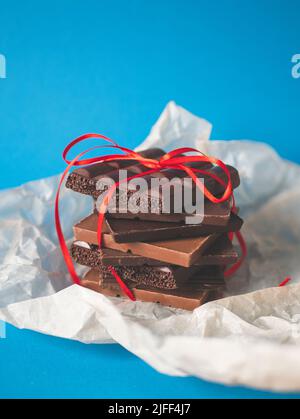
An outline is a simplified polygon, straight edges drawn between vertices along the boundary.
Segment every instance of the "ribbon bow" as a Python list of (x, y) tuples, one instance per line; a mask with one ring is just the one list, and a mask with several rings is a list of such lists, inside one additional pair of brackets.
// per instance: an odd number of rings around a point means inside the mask
[[(60, 179), (55, 200), (55, 222), (57, 234), (62, 253), (71, 276), (74, 283), (79, 284), (81, 281), (76, 272), (62, 231), (59, 213), (59, 200), (61, 187), (66, 176), (72, 167), (77, 166), (86, 166), (91, 164), (122, 160), (135, 160), (148, 169), (138, 174), (134, 175), (115, 183), (106, 191), (99, 210), (97, 234), (99, 249), (102, 245), (102, 227), (106, 211), (110, 200), (114, 192), (121, 182), (127, 182), (133, 179), (153, 174), (159, 172), (164, 169), (176, 169), (185, 171), (195, 184), (202, 192), (207, 199), (214, 203), (220, 203), (231, 199), (232, 211), (236, 212), (233, 190), (229, 171), (226, 165), (220, 160), (214, 157), (205, 155), (200, 151), (194, 148), (184, 147), (175, 149), (167, 153), (157, 160), (155, 159), (142, 157), (139, 153), (125, 147), (119, 145), (111, 139), (101, 134), (85, 134), (75, 139), (68, 144), (63, 152), (63, 158), (67, 165)], [(241, 249), (241, 255), (238, 261), (224, 272), (225, 277), (230, 276), (239, 269), (245, 258), (247, 253), (247, 249), (246, 244), (240, 231), (228, 234), (232, 241), (235, 234)], [(69, 152), (76, 145), (89, 139), (103, 140), (109, 144), (94, 146), (80, 153), (70, 161), (67, 157)], [(209, 176), (219, 183), (225, 188), (221, 197), (214, 196), (198, 178), (196, 174), (201, 174)], [(227, 181), (225, 182), (215, 174), (204, 169), (198, 169), (186, 166), (187, 163), (193, 163), (195, 162), (210, 163), (221, 168), (226, 175)], [(111, 148), (122, 152), (125, 154), (115, 154), (105, 155), (89, 158), (82, 158), (88, 153), (97, 149), (102, 149), (105, 148)], [(134, 295), (122, 280), (114, 268), (109, 265), (109, 269), (123, 291), (131, 300), (135, 300)], [(197, 154), (186, 156), (182, 153), (191, 153), (190, 152)]]

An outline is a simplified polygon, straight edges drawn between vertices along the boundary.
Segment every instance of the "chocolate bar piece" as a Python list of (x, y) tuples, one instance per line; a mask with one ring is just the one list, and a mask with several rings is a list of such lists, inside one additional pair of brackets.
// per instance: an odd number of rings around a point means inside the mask
[[(66, 183), (66, 187), (80, 193), (90, 195), (95, 197), (99, 196), (99, 193), (96, 189), (97, 182), (103, 177), (110, 177), (112, 176), (121, 169), (132, 168), (140, 164), (135, 160), (118, 160), (109, 162), (93, 164), (82, 168), (75, 169), (68, 177)], [(144, 157), (157, 159), (165, 154), (165, 152), (158, 148), (152, 148), (139, 152), (139, 154)], [(143, 170), (148, 170), (144, 168)]]
[[(193, 289), (203, 288), (203, 280), (206, 282), (214, 281), (218, 280), (218, 282), (223, 281), (222, 270), (218, 267), (201, 267), (203, 268), (195, 267), (186, 268), (173, 265), (161, 267), (146, 266), (140, 267), (115, 267), (115, 270), (126, 283), (130, 282), (138, 286), (142, 286), (163, 289), (176, 289), (186, 285), (190, 288), (189, 284), (187, 284), (190, 278), (195, 275), (200, 278), (198, 283), (195, 279), (193, 282)], [(109, 271), (107, 267), (103, 266), (97, 269), (99, 272), (101, 280), (99, 283), (105, 285), (106, 282), (117, 282)]]
[(238, 259), (238, 255), (231, 242), (227, 235), (223, 234), (214, 242), (212, 246), (207, 249), (193, 264), (197, 266), (212, 265), (217, 265), (224, 266), (235, 263)]
[[(71, 247), (71, 255), (77, 263), (91, 267), (91, 268), (111, 265), (111, 266), (132, 267), (168, 267), (173, 265), (168, 265), (164, 262), (149, 258), (133, 254), (130, 252), (123, 252), (116, 250), (104, 248), (99, 249), (97, 245), (91, 244), (85, 242), (75, 241)], [(217, 241), (194, 262), (194, 266), (216, 265), (223, 266), (236, 262), (238, 256), (236, 252), (233, 248), (232, 244), (227, 235), (223, 235), (216, 240)]]
[[(193, 310), (207, 301), (211, 297), (215, 294), (207, 289), (198, 290), (184, 289), (169, 290), (147, 289), (141, 286), (132, 287), (132, 291), (136, 298), (138, 300), (146, 302), (153, 302), (172, 307), (188, 310)], [(104, 286), (105, 285), (100, 285), (99, 278), (99, 273), (93, 269), (88, 272), (82, 281), (82, 285), (93, 290), (101, 293), (107, 296), (115, 297), (119, 297), (121, 296), (126, 297), (118, 286), (112, 284)]]
[[(154, 241), (181, 238), (193, 237), (218, 233), (218, 234), (240, 230), (243, 222), (237, 215), (231, 213), (230, 217), (226, 225), (218, 224), (214, 226), (203, 224), (187, 224), (180, 222), (174, 223), (155, 221), (147, 221), (123, 219), (106, 218), (106, 223), (105, 232), (111, 236), (112, 240), (118, 243), (124, 243), (142, 241)], [(98, 214), (94, 213), (89, 216), (76, 225), (75, 228), (77, 230), (82, 228), (87, 230), (96, 237), (90, 243), (95, 243), (97, 232)]]
[[(223, 268), (217, 266), (195, 267), (185, 268), (172, 265), (164, 267), (124, 267), (115, 268), (115, 269), (125, 283), (131, 285), (131, 287), (154, 288), (173, 290), (178, 289), (191, 290), (214, 289), (225, 288), (225, 283), (223, 273)], [(99, 273), (99, 284), (105, 286), (107, 284), (120, 286), (116, 282), (115, 278), (102, 267), (101, 269), (96, 269)]]
[[(144, 285), (150, 287), (154, 287), (168, 289), (175, 289), (190, 278), (193, 275), (203, 275), (206, 279), (210, 278), (211, 279), (219, 278), (222, 276), (220, 268), (216, 266), (212, 267), (205, 267), (193, 266), (189, 268), (186, 268), (175, 265), (156, 266), (142, 265), (125, 265), (119, 264), (114, 266), (116, 271), (122, 279), (126, 282), (130, 281), (139, 285)], [(92, 268), (97, 268), (101, 274), (104, 282), (115, 280), (108, 266), (101, 263), (101, 256), (99, 256), (104, 250), (90, 250), (74, 244), (71, 249), (71, 253), (74, 260), (80, 264), (88, 266)], [(95, 253), (98, 257), (95, 258)]]
[(140, 267), (145, 265), (158, 267), (159, 266), (165, 266), (167, 263), (158, 260), (147, 258), (143, 256), (137, 255), (130, 252), (124, 252), (117, 250), (105, 248), (99, 249), (97, 245), (81, 241), (75, 241), (72, 245), (70, 251), (73, 258), (77, 263), (94, 268), (98, 267), (102, 265), (109, 266), (120, 266), (124, 267), (129, 266)]
[[(170, 240), (151, 242), (116, 243), (110, 234), (106, 223), (104, 221), (103, 226), (103, 246), (112, 249), (119, 250), (125, 252), (130, 251), (135, 254), (172, 264), (188, 267), (192, 265), (205, 250), (217, 239), (218, 235), (216, 234), (205, 236), (190, 238), (182, 238), (175, 240)], [(74, 226), (75, 241), (81, 241), (92, 244), (98, 244), (97, 235), (97, 227), (94, 222), (91, 222), (91, 218), (88, 217)]]
[[(188, 178), (187, 174), (183, 171), (173, 170), (165, 170), (143, 177), (147, 186), (145, 190), (139, 189), (138, 204), (135, 202), (137, 212), (131, 211), (129, 203), (132, 196), (136, 193), (136, 189), (119, 192), (117, 188), (116, 195), (116, 204), (112, 210), (108, 211), (111, 217), (120, 218), (133, 218), (145, 220), (172, 222), (184, 221), (187, 216), (194, 216), (196, 224), (199, 218), (195, 212), (196, 211), (192, 206), (191, 210), (195, 213), (187, 213), (184, 208), (187, 203), (191, 204), (195, 204), (196, 200), (196, 191), (201, 194), (193, 181), (188, 185), (185, 183), (183, 177)], [(204, 218), (203, 222), (207, 224), (226, 223), (230, 213), (230, 207), (229, 202), (214, 204), (205, 199), (204, 202), (203, 214)], [(219, 183), (214, 179), (206, 175), (199, 174), (199, 178), (203, 178), (206, 186), (212, 193), (216, 195), (224, 191), (224, 186)], [(164, 190), (160, 187), (152, 188), (152, 182), (155, 178), (158, 180), (172, 180), (174, 187), (167, 188), (165, 197)], [(231, 174), (233, 187), (237, 187), (240, 181), (237, 170), (231, 166), (227, 166)], [(212, 167), (207, 170), (226, 182), (226, 177), (223, 171), (218, 167)], [(108, 188), (106, 182), (102, 185), (97, 183), (97, 193), (93, 194), (94, 198), (100, 195)], [(138, 166), (135, 166), (136, 170), (127, 173), (128, 177), (134, 175), (138, 170)], [(116, 183), (119, 179), (119, 173), (117, 170), (113, 179)], [(95, 206), (96, 210), (101, 207), (102, 198)], [(199, 167), (202, 167), (203, 163), (199, 163)], [(190, 195), (187, 194), (190, 188)]]
[[(149, 169), (134, 160), (126, 161), (119, 160), (105, 163), (99, 163), (76, 169), (69, 175), (65, 186), (75, 191), (93, 196), (95, 199), (109, 187), (106, 182), (101, 183), (102, 178), (109, 178), (115, 181), (119, 181), (119, 169), (126, 169), (128, 178), (129, 177)], [(157, 219), (157, 214), (163, 214), (167, 221), (178, 221), (178, 210), (174, 210), (173, 188), (170, 189), (171, 196), (170, 201), (171, 207), (167, 213), (173, 213), (176, 217), (165, 217), (168, 214), (164, 214), (164, 199), (161, 188), (156, 192), (156, 196), (149, 195), (148, 187), (146, 192), (147, 196), (146, 200), (141, 199), (140, 209), (139, 214), (133, 214), (141, 219), (149, 219), (148, 216), (152, 216), (152, 220)], [(188, 176), (183, 170), (165, 169), (161, 171), (144, 177), (149, 187), (153, 178), (162, 179), (171, 179), (182, 189), (182, 202), (184, 202), (183, 185), (184, 179)], [(217, 176), (224, 182), (226, 182), (226, 176), (222, 170), (218, 167), (214, 167), (204, 162), (195, 162), (187, 164), (188, 166), (200, 169), (205, 169)], [(216, 194), (224, 192), (224, 186), (209, 176), (204, 174), (198, 173), (199, 178), (203, 178), (206, 186), (212, 193)], [(157, 159), (165, 154), (164, 150), (152, 148), (141, 152), (140, 154), (145, 157)], [(240, 181), (237, 170), (231, 166), (227, 166), (230, 172), (233, 188), (237, 187)], [(129, 197), (136, 192), (128, 190), (125, 199), (126, 204)], [(196, 187), (192, 181), (191, 186), (194, 198)], [(117, 202), (119, 202), (119, 195), (117, 190)], [(117, 204), (118, 213), (122, 212)], [(179, 216), (184, 211), (181, 207)], [(219, 222), (222, 222), (222, 218), (218, 217)], [(205, 214), (209, 212), (205, 211)]]
[[(174, 180), (174, 185), (181, 185), (183, 190), (184, 178), (189, 178), (189, 175), (184, 170), (170, 169), (163, 169), (160, 171), (142, 177), (147, 183), (149, 189), (154, 179), (158, 180), (161, 179)], [(195, 172), (196, 176), (203, 180), (205, 185), (211, 193), (218, 194), (223, 193), (225, 189), (222, 183), (220, 183), (208, 174), (199, 173)], [(218, 177), (222, 182), (227, 183), (227, 176), (221, 168), (217, 166), (210, 167), (206, 163), (200, 162), (195, 162), (188, 165), (198, 169), (205, 170), (213, 175)], [(101, 183), (101, 177), (98, 176), (95, 189), (91, 195), (95, 198), (99, 198), (97, 197), (109, 188), (106, 182)], [(233, 189), (237, 188), (240, 183), (239, 173), (234, 167), (227, 165), (231, 180)], [(135, 165), (130, 167), (126, 167), (128, 178), (150, 169), (142, 165)], [(115, 182), (119, 182), (119, 169), (115, 170), (105, 174), (105, 177), (108, 177)], [(191, 185), (195, 188), (195, 183), (191, 181)], [(155, 207), (155, 196), (153, 196), (154, 200), (152, 203)], [(129, 196), (133, 191), (128, 190)], [(161, 191), (157, 191), (159, 195)]]
[[(154, 214), (156, 213), (139, 213), (135, 214), (128, 211), (124, 213), (120, 212), (114, 213), (107, 213), (107, 218), (114, 219), (127, 219), (131, 220), (154, 221), (162, 222), (171, 224), (176, 223), (185, 223), (187, 215), (189, 218), (189, 224), (194, 225), (200, 225), (204, 228), (211, 225), (211, 229), (216, 226), (223, 226), (228, 223), (231, 211), (231, 206), (229, 201), (222, 202), (217, 204), (207, 200), (204, 200), (203, 212), (197, 214), (177, 213), (172, 213), (168, 214), (162, 213)], [(199, 214), (202, 218), (201, 222), (199, 222)], [(193, 223), (193, 217), (195, 221)]]
[[(201, 270), (187, 281), (182, 281), (179, 287), (171, 289), (169, 289), (173, 291), (178, 290), (185, 292), (186, 291), (190, 291), (211, 290), (218, 291), (224, 290), (225, 286), (225, 282), (222, 267), (217, 267), (211, 266)], [(98, 269), (94, 268), (87, 272), (84, 276), (83, 281), (90, 279), (97, 280), (97, 285), (112, 289), (119, 294), (120, 292), (120, 287), (115, 278), (111, 276), (103, 277), (103, 272), (99, 271)], [(136, 281), (126, 280), (126, 284), (131, 290), (134, 288), (146, 289), (160, 291), (162, 290), (157, 287), (150, 287), (141, 283), (137, 285)]]

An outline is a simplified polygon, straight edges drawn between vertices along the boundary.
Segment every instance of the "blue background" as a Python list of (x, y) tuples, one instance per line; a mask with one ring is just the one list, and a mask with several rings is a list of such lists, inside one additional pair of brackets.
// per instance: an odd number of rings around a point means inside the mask
[[(300, 162), (299, 134), (300, 80), (291, 77), (291, 57), (300, 51), (299, 33), (300, 1), (259, 0), (255, 1), (231, 0), (207, 1), (193, 0), (98, 0), (0, 1), (0, 52), (7, 58), (7, 79), (0, 79), (0, 128), (1, 166), (0, 187), (4, 188), (60, 172), (64, 166), (60, 156), (64, 146), (70, 139), (84, 132), (97, 131), (113, 137), (126, 146), (133, 147), (143, 139), (169, 99), (214, 122), (213, 137), (218, 139), (249, 138), (269, 142), (284, 157)], [(86, 346), (81, 344), (8, 327), (7, 339), (0, 340), (0, 396), (16, 397), (53, 396), (148, 397), (268, 397), (267, 393), (212, 384), (193, 378), (174, 378), (161, 375), (119, 346)]]

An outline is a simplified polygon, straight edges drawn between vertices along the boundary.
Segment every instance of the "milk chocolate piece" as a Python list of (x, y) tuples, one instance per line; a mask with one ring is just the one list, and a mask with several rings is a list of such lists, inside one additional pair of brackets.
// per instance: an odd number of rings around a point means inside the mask
[[(216, 240), (218, 236), (217, 234), (213, 234), (206, 236), (191, 238), (182, 238), (175, 240), (170, 240), (151, 242), (116, 243), (110, 234), (106, 223), (104, 221), (103, 226), (103, 246), (112, 249), (119, 250), (125, 252), (130, 251), (135, 254), (172, 264), (188, 267), (192, 265), (205, 250)], [(97, 235), (97, 228), (91, 218), (88, 217), (74, 226), (74, 230), (75, 240), (93, 244), (98, 244)]]
[[(149, 289), (140, 286), (138, 287), (132, 287), (132, 291), (136, 298), (136, 299), (141, 301), (158, 303), (175, 308), (178, 308), (188, 310), (193, 310), (206, 302), (213, 293), (206, 289), (196, 291), (188, 289), (165, 290)], [(103, 294), (107, 296), (116, 297), (126, 297), (118, 286), (109, 285), (105, 286), (99, 284), (99, 273), (95, 270), (90, 270), (83, 279), (81, 284), (86, 287)]]
[[(147, 221), (123, 219), (117, 219), (107, 218), (106, 221), (105, 232), (110, 235), (113, 240), (118, 243), (124, 243), (140, 241), (155, 241), (179, 238), (194, 237), (202, 235), (207, 235), (215, 233), (221, 234), (222, 233), (231, 232), (240, 230), (243, 223), (240, 217), (232, 213), (227, 224), (225, 225), (216, 225), (214, 226), (202, 224), (186, 224), (181, 222), (177, 223), (166, 223), (158, 221)], [(87, 229), (90, 233), (94, 232), (94, 236), (96, 237), (98, 218), (98, 214), (92, 214), (75, 226), (76, 231), (79, 228)], [(95, 238), (90, 242), (94, 243)]]
[[(96, 189), (97, 182), (103, 177), (111, 177), (120, 169), (132, 168), (140, 164), (135, 160), (117, 160), (109, 162), (93, 164), (82, 168), (75, 169), (68, 177), (66, 183), (66, 187), (80, 193), (90, 195), (95, 197), (99, 196), (99, 193)], [(158, 148), (151, 148), (138, 153), (144, 157), (157, 159), (165, 154), (165, 152)]]
[[(72, 244), (71, 249), (71, 255), (77, 263), (88, 266), (92, 268), (100, 267), (102, 265), (106, 265), (126, 267), (126, 266), (135, 267), (145, 267), (149, 266), (162, 267), (166, 267), (173, 266), (164, 262), (126, 252), (104, 248), (100, 249), (95, 245), (77, 241)], [(194, 266), (216, 265), (223, 266), (236, 262), (238, 256), (235, 250), (234, 250), (231, 242), (226, 235), (223, 235), (218, 238), (214, 244), (208, 249), (194, 262)]]

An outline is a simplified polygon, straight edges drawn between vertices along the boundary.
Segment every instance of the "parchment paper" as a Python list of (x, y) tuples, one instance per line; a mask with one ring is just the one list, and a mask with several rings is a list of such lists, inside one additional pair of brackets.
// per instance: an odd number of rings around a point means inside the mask
[[(162, 307), (155, 304), (111, 299), (71, 283), (58, 248), (53, 217), (53, 204), (59, 176), (28, 183), (17, 188), (0, 191), (0, 319), (19, 327), (89, 343), (118, 342), (162, 373), (181, 376), (191, 375), (224, 383), (249, 385), (259, 388), (283, 390), (300, 390), (300, 219), (299, 215), (300, 193), (300, 167), (282, 159), (266, 144), (248, 141), (209, 141), (211, 124), (170, 102), (140, 148), (157, 145), (167, 150), (180, 146), (193, 146), (218, 157), (240, 169), (241, 185), (236, 194), (236, 199), (245, 222), (243, 229), (248, 245), (249, 255), (247, 262), (235, 277), (228, 280), (228, 297), (205, 305), (191, 312)], [(73, 224), (91, 211), (92, 203), (90, 198), (65, 189), (61, 203), (62, 223), (67, 236), (71, 239)], [(278, 284), (287, 276), (292, 276), (291, 285), (279, 288)]]

